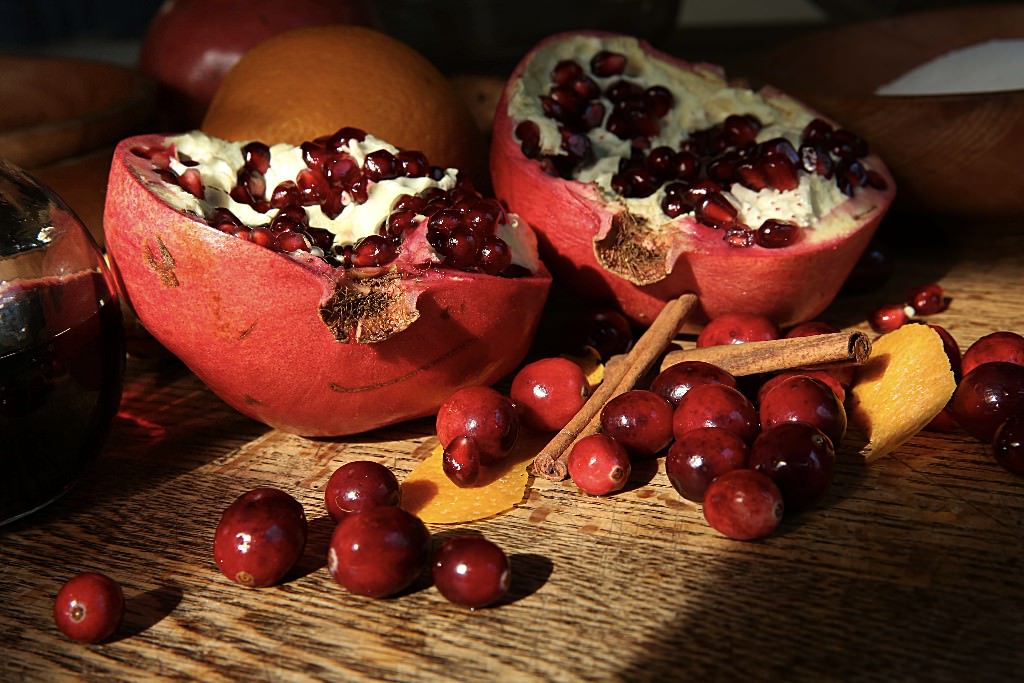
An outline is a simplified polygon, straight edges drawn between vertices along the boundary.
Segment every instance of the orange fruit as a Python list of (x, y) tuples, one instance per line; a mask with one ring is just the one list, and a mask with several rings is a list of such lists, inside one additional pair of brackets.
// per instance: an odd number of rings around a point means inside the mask
[(227, 75), (213, 99), (201, 127), (206, 133), (229, 140), (260, 140), (268, 144), (289, 143), (294, 145), (334, 132), (345, 125), (360, 128), (399, 147), (422, 151), (433, 164), (459, 168), (477, 180), (484, 161), (482, 138), (466, 106), (446, 77), (422, 55), (399, 40), (368, 28), (348, 25), (330, 25), (294, 29), (270, 38), (247, 51)]

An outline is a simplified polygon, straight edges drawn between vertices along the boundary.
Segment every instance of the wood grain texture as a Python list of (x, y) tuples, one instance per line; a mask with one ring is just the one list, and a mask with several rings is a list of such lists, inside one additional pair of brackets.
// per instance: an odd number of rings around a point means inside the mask
[[(323, 565), (330, 529), (321, 490), (332, 469), (354, 458), (378, 459), (404, 477), (436, 443), (429, 419), (346, 439), (304, 439), (267, 429), (230, 410), (182, 368), (131, 364), (128, 390), (105, 452), (85, 480), (64, 499), (30, 520), (0, 530), (0, 680), (139, 680), (147, 678), (229, 681), (385, 680), (662, 681), (666, 680), (907, 681), (1018, 680), (1023, 662), (1024, 481), (998, 468), (983, 445), (962, 434), (921, 433), (895, 453), (868, 466), (843, 447), (834, 485), (820, 508), (787, 518), (778, 534), (757, 543), (734, 542), (718, 535), (704, 523), (699, 507), (682, 500), (667, 482), (662, 461), (636, 469), (628, 490), (605, 499), (581, 495), (571, 483), (535, 478), (524, 502), (508, 514), (455, 528), (433, 526), (434, 538), (465, 531), (484, 533), (512, 555), (513, 595), (502, 606), (473, 612), (449, 604), (425, 580), (395, 599), (373, 600), (353, 596), (334, 584)], [(949, 310), (929, 319), (948, 328), (963, 346), (993, 329), (1024, 329), (1024, 222), (999, 236), (963, 226), (944, 234), (895, 219), (885, 228), (903, 245), (896, 275), (881, 291), (838, 300), (823, 319), (860, 330), (871, 306), (901, 299), (909, 286), (939, 280), (953, 299)], [(211, 543), (220, 512), (240, 493), (263, 483), (280, 486), (303, 502), (311, 522), (310, 543), (300, 567), (279, 587), (252, 591), (226, 581), (213, 564)], [(129, 607), (126, 622), (115, 641), (95, 647), (71, 643), (54, 628), (51, 616), (53, 598), (63, 581), (82, 570), (101, 570), (123, 582)]]

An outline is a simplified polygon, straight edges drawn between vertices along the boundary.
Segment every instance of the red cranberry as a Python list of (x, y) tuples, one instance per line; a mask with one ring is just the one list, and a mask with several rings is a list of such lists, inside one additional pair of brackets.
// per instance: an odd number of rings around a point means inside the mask
[(436, 420), (436, 431), (441, 444), (446, 446), (458, 436), (468, 436), (474, 439), (480, 452), (481, 464), (486, 465), (499, 461), (509, 453), (515, 444), (519, 430), (519, 416), (512, 401), (492, 388), (481, 386), (471, 386), (458, 390), (443, 403), (438, 412)]
[(364, 460), (346, 463), (335, 470), (329, 479), (325, 488), (325, 505), (330, 516), (336, 523), (350, 513), (382, 505), (397, 506), (400, 502), (400, 488), (398, 480), (389, 468), (377, 462)]
[[(760, 405), (768, 391), (788, 378), (796, 376), (807, 376), (821, 381), (831, 389), (840, 403), (844, 403), (846, 394), (844, 382), (848, 385), (853, 383), (854, 372), (846, 372), (847, 368), (837, 368), (828, 370), (802, 370), (784, 371), (772, 377), (762, 385), (758, 391), (757, 401)], [(856, 369), (852, 367), (848, 369), (852, 371)]]
[(328, 570), (338, 583), (354, 594), (377, 598), (393, 595), (408, 587), (421, 573), (428, 561), (430, 536), (426, 527), (418, 517), (398, 507), (377, 507), (343, 518), (333, 533), (328, 554)]
[(1017, 475), (1024, 476), (1024, 411), (1004, 421), (996, 431), (993, 441), (993, 453), (998, 463), (1008, 471)]
[(835, 461), (835, 454), (832, 442), (823, 432), (809, 424), (798, 422), (785, 422), (764, 430), (754, 442), (749, 459), (749, 465), (771, 477), (781, 490), (787, 509), (798, 510), (804, 509), (816, 502), (824, 495), (832, 481)]
[(668, 400), (675, 407), (685, 394), (694, 386), (713, 383), (736, 387), (736, 379), (728, 372), (714, 365), (701, 361), (683, 361), (667, 368), (659, 373), (651, 383), (650, 390)]
[(1024, 412), (1024, 366), (1001, 361), (996, 361), (977, 366), (961, 380), (954, 394), (951, 409), (958, 423), (970, 434), (981, 441), (990, 442), (1000, 424), (1011, 416)]
[(108, 639), (115, 633), (122, 621), (125, 607), (123, 592), (119, 583), (103, 574), (95, 572), (86, 572), (78, 575), (67, 581), (58, 592), (54, 603), (53, 614), (56, 625), (66, 636), (74, 640), (87, 643), (98, 643)]
[(700, 503), (704, 498), (707, 487), (713, 480), (726, 472), (744, 467), (748, 456), (748, 445), (736, 434), (725, 429), (711, 427), (691, 430), (675, 441), (669, 449), (665, 462), (667, 477), (676, 491), (686, 499)]
[(797, 325), (791, 329), (786, 333), (785, 338), (791, 338), (811, 336), (815, 336), (823, 334), (831, 334), (840, 332), (840, 329), (829, 323), (821, 321), (809, 321)]
[(617, 441), (634, 456), (645, 457), (653, 456), (668, 446), (673, 436), (672, 425), (673, 407), (667, 400), (648, 390), (635, 389), (626, 392), (608, 401), (602, 409), (600, 418), (602, 431)]
[(834, 445), (839, 444), (846, 430), (847, 418), (844, 407), (833, 390), (821, 380), (805, 375), (797, 374), (783, 379), (766, 391), (760, 403), (759, 416), (762, 430), (786, 422), (805, 422), (818, 428), (828, 436)]
[(580, 439), (573, 447), (569, 455), (567, 465), (569, 475), (578, 488), (591, 495), (606, 495), (622, 489), (629, 478), (631, 466), (627, 452), (616, 440), (604, 434), (598, 433)]
[(633, 334), (631, 325), (625, 317), (616, 311), (608, 309), (592, 311), (585, 326), (584, 345), (592, 347), (596, 350), (603, 361), (607, 361), (611, 356), (626, 353), (631, 347), (633, 343)]
[(769, 536), (778, 526), (783, 516), (784, 502), (779, 489), (769, 476), (755, 470), (736, 469), (725, 473), (716, 479), (708, 486), (703, 503), (703, 513), (706, 520), (712, 527), (727, 537), (738, 540), (752, 540)]
[(248, 587), (263, 587), (275, 584), (288, 572), (301, 557), (307, 539), (307, 521), (301, 504), (286, 492), (270, 487), (260, 487), (240, 495), (224, 512), (216, 529), (214, 543), (214, 558), (220, 570), (231, 580)]
[(680, 401), (675, 410), (672, 418), (673, 432), (677, 439), (681, 438), (686, 432), (703, 427), (720, 427), (734, 432), (747, 443), (751, 443), (757, 435), (758, 427), (757, 412), (752, 403), (738, 390), (730, 386), (719, 384), (706, 384), (693, 387)]
[(434, 583), (443, 596), (452, 603), (474, 609), (493, 604), (505, 596), (509, 589), (511, 577), (509, 560), (506, 554), (499, 546), (481, 536), (464, 536), (450, 539), (443, 543), (434, 556), (432, 571)]
[(874, 331), (881, 334), (895, 330), (908, 322), (909, 317), (904, 305), (900, 304), (886, 304), (874, 310), (869, 317), (869, 324)]
[(480, 471), (480, 452), (474, 439), (463, 435), (455, 438), (443, 449), (442, 467), (445, 474), (452, 482), (461, 487), (473, 485), (479, 477)]
[(539, 360), (526, 365), (515, 376), (510, 387), (510, 397), (519, 410), (523, 423), (532, 429), (549, 432), (561, 430), (584, 405), (590, 392), (589, 382), (579, 365), (565, 358), (554, 357)]
[(780, 332), (776, 324), (770, 320), (761, 316), (746, 314), (725, 314), (709, 321), (699, 334), (697, 341), (697, 348), (710, 346), (758, 341), (774, 340), (780, 338)]
[(981, 337), (971, 345), (963, 355), (962, 364), (962, 372), (964, 376), (968, 375), (973, 369), (985, 363), (996, 361), (1000, 361), (1024, 365), (1024, 336), (1010, 331), (999, 331)]
[(938, 313), (944, 310), (947, 304), (942, 287), (937, 284), (933, 283), (914, 288), (908, 293), (907, 302), (915, 311), (919, 315), (930, 315)]

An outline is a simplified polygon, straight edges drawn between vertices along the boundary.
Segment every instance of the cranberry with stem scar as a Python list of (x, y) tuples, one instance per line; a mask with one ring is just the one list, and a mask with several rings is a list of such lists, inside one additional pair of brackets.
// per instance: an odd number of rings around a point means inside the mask
[(434, 555), (432, 570), (434, 584), (445, 598), (455, 604), (475, 609), (493, 604), (507, 595), (511, 582), (511, 571), (509, 559), (504, 551), (494, 543), (480, 536), (462, 536), (446, 540)]
[(301, 504), (286, 492), (270, 487), (260, 487), (242, 494), (226, 508), (216, 528), (213, 548), (215, 562), (224, 575), (233, 581), (247, 587), (265, 587), (277, 583), (299, 560), (305, 547), (307, 536), (307, 521)]
[(751, 443), (758, 434), (758, 421), (756, 409), (750, 401), (736, 388), (721, 384), (705, 384), (693, 387), (684, 395), (676, 407), (672, 419), (673, 434), (678, 439), (691, 430), (706, 427), (717, 427), (726, 429), (735, 433), (747, 443)]
[(589, 382), (579, 365), (565, 358), (553, 357), (538, 360), (528, 364), (518, 371), (511, 384), (510, 397), (519, 411), (524, 425), (539, 431), (556, 431), (565, 426), (584, 405), (590, 392)]
[(736, 469), (725, 473), (716, 479), (708, 486), (703, 503), (703, 514), (710, 526), (727, 537), (737, 540), (755, 540), (769, 535), (777, 528), (783, 516), (784, 504), (780, 490), (771, 478), (759, 471), (747, 469)]
[(664, 398), (648, 390), (634, 389), (623, 393), (608, 401), (601, 410), (600, 419), (602, 431), (617, 441), (633, 456), (648, 457), (655, 455), (668, 446), (673, 437), (673, 406)]
[(377, 461), (359, 460), (346, 463), (335, 470), (330, 477), (325, 487), (325, 505), (330, 516), (336, 523), (349, 514), (378, 506), (397, 506), (400, 502), (400, 485), (392, 470)]
[(874, 310), (869, 317), (869, 323), (871, 327), (875, 332), (882, 333), (890, 332), (909, 322), (909, 317), (903, 304), (886, 304)]
[(381, 598), (396, 594), (411, 585), (428, 564), (430, 535), (424, 523), (416, 516), (399, 507), (377, 507), (347, 517), (340, 522), (333, 532), (328, 553), (328, 570), (338, 583), (354, 594), (370, 597)]
[(631, 465), (628, 453), (616, 440), (605, 434), (597, 433), (580, 439), (571, 449), (567, 462), (568, 473), (574, 483), (584, 492), (593, 495), (606, 495), (622, 489), (627, 481), (631, 472)]
[(473, 438), (480, 452), (481, 464), (486, 465), (499, 461), (511, 451), (518, 436), (520, 423), (517, 410), (511, 400), (490, 387), (470, 386), (458, 390), (446, 399), (438, 411), (436, 421), (436, 433), (442, 445), (447, 446), (455, 437), (466, 436)]
[(667, 477), (677, 492), (686, 499), (700, 503), (704, 498), (706, 490), (712, 481), (726, 472), (745, 467), (749, 450), (747, 444), (736, 434), (726, 429), (710, 427), (691, 430), (680, 437), (670, 446), (665, 463)]
[(53, 617), (58, 628), (68, 637), (79, 642), (98, 643), (106, 640), (113, 636), (122, 622), (125, 609), (123, 592), (119, 583), (104, 574), (96, 572), (84, 572), (70, 579), (60, 589), (56, 597), (53, 608)]
[(835, 460), (835, 454), (832, 442), (822, 431), (811, 425), (800, 422), (784, 422), (765, 429), (755, 440), (750, 452), (749, 465), (771, 477), (782, 493), (787, 509), (801, 510), (811, 506), (823, 497), (832, 482)]
[(935, 283), (916, 287), (909, 292), (907, 298), (907, 304), (911, 306), (918, 315), (929, 315), (936, 314), (944, 310), (947, 304), (942, 287)]

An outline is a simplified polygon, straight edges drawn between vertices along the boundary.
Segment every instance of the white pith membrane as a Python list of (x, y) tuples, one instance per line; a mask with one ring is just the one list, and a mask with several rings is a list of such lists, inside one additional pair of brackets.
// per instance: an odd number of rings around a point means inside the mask
[[(170, 154), (170, 171), (180, 177), (190, 169), (198, 169), (202, 182), (202, 200), (160, 174), (143, 153), (133, 160), (152, 191), (170, 206), (212, 222), (216, 208), (227, 209), (247, 227), (268, 226), (280, 211), (274, 207), (262, 212), (247, 203), (237, 201), (229, 194), (238, 181), (238, 174), (245, 164), (242, 150), (248, 141), (234, 142), (211, 137), (200, 131), (166, 137), (164, 143)], [(417, 177), (396, 177), (368, 183), (366, 201), (358, 204), (348, 192), (342, 192), (342, 208), (336, 217), (329, 217), (317, 203), (303, 206), (310, 227), (326, 230), (333, 234), (333, 244), (338, 247), (357, 244), (367, 236), (380, 234), (382, 225), (391, 213), (396, 200), (403, 195), (418, 195), (432, 188), (449, 191), (458, 187), (458, 169), (444, 169), (443, 176), (436, 180), (429, 175)], [(511, 254), (511, 263), (530, 273), (538, 272), (539, 262), (533, 237), (517, 215), (506, 212), (506, 221), (495, 225), (494, 236), (505, 242)], [(282, 181), (295, 181), (299, 173), (308, 168), (301, 147), (285, 144), (270, 145), (270, 163), (265, 176), (267, 198)], [(417, 228), (406, 233), (400, 244), (397, 259), (423, 266), (443, 264), (444, 256), (425, 239), (427, 216), (416, 214)], [(386, 142), (367, 134), (362, 141), (349, 139), (343, 149), (360, 168), (371, 152), (383, 149), (395, 155), (400, 150)], [(314, 245), (308, 250), (285, 252), (296, 258), (309, 258), (309, 253), (337, 266), (323, 250)], [(154, 150), (143, 150), (147, 155)]]
[[(723, 122), (729, 114), (754, 115), (762, 124), (756, 143), (786, 137), (798, 151), (804, 127), (816, 117), (800, 104), (781, 94), (769, 98), (747, 88), (731, 86), (714, 66), (693, 64), (691, 70), (660, 61), (643, 50), (636, 39), (624, 36), (579, 36), (548, 42), (533, 55), (509, 94), (508, 114), (514, 122), (533, 121), (540, 129), (540, 156), (566, 156), (559, 128), (564, 124), (546, 116), (539, 97), (553, 88), (552, 71), (561, 60), (574, 60), (604, 93), (608, 86), (620, 80), (635, 82), (646, 88), (658, 85), (667, 87), (674, 97), (674, 105), (660, 121), (660, 132), (651, 138), (647, 151), (664, 145), (678, 151), (681, 142), (697, 131), (703, 131)], [(871, 207), (851, 215), (833, 210), (852, 199), (838, 188), (835, 179), (804, 171), (798, 167), (799, 186), (785, 192), (770, 188), (754, 190), (735, 182), (722, 194), (738, 210), (737, 223), (753, 233), (769, 218), (799, 225), (799, 243), (811, 244), (836, 238), (855, 230)], [(577, 168), (574, 180), (594, 186), (613, 213), (620, 207), (653, 233), (672, 233), (678, 250), (700, 249), (692, 236), (686, 234), (695, 219), (693, 209), (671, 219), (661, 208), (670, 179), (665, 181), (648, 197), (624, 197), (612, 188), (612, 176), (618, 171), (620, 160), (630, 158), (631, 140), (621, 139), (604, 128), (614, 106), (605, 96), (603, 122), (586, 132), (594, 152), (594, 162)], [(602, 50), (625, 55), (626, 65), (624, 73), (601, 78), (590, 71), (591, 58)], [(855, 188), (855, 193), (876, 193), (880, 190), (866, 185)], [(860, 159), (865, 171), (871, 171), (870, 161)]]

